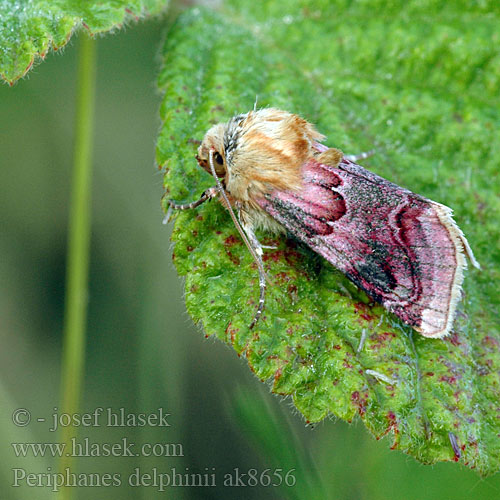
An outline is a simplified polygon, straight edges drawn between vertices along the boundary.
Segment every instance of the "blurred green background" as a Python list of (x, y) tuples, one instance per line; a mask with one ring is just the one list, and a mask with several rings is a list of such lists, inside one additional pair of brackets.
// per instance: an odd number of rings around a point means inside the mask
[[(163, 226), (160, 204), (162, 178), (154, 163), (160, 97), (155, 90), (158, 43), (167, 21), (150, 20), (97, 40), (98, 54), (89, 307), (83, 412), (92, 412), (96, 407), (125, 409), (126, 413), (154, 413), (160, 408), (171, 414), (168, 428), (143, 427), (111, 428), (104, 426), (80, 429), (79, 437), (102, 443), (120, 442), (124, 438), (133, 443), (181, 443), (184, 457), (85, 457), (75, 463), (77, 472), (121, 473), (121, 487), (79, 488), (75, 496), (80, 499), (147, 499), (151, 498), (202, 499), (267, 498), (398, 499), (463, 499), (500, 498), (500, 477), (484, 479), (459, 464), (448, 463), (425, 467), (401, 453), (390, 451), (390, 438), (377, 443), (360, 424), (326, 421), (310, 430), (288, 401), (270, 394), (236, 355), (221, 343), (204, 337), (184, 311), (182, 284), (172, 266), (168, 226)], [(57, 460), (48, 457), (16, 457), (11, 443), (58, 441), (57, 433), (50, 431), (52, 415), (59, 404), (60, 367), (67, 229), (75, 111), (76, 56), (79, 40), (76, 36), (61, 53), (51, 54), (14, 87), (0, 86), (0, 211), (1, 215), (0, 260), (0, 384), (0, 424), (1, 499), (41, 499), (54, 497), (49, 487), (13, 487), (13, 468), (42, 473), (57, 471)], [(156, 487), (128, 487), (126, 478), (137, 466), (144, 474), (155, 468), (160, 472), (216, 473), (216, 487), (176, 487), (160, 493)], [(255, 469), (260, 473), (266, 469), (296, 469), (297, 484), (292, 487), (224, 487), (224, 474)], [(15, 427), (11, 417), (16, 408), (28, 408), (33, 419), (27, 427)]]

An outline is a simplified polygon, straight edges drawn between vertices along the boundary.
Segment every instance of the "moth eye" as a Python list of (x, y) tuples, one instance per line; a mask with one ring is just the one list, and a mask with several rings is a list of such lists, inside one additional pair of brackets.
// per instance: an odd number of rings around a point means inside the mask
[(222, 165), (223, 165), (223, 159), (220, 153), (219, 152), (215, 152), (214, 155), (215, 160), (217, 164)]

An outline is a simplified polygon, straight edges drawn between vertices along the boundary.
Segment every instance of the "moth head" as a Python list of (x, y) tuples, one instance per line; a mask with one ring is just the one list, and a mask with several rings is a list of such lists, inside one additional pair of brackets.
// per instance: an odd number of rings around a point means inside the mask
[(210, 150), (213, 150), (213, 163), (216, 173), (219, 178), (225, 178), (227, 170), (223, 139), (225, 126), (222, 124), (218, 124), (209, 129), (205, 135), (196, 155), (196, 159), (199, 165), (209, 173), (212, 174), (210, 163)]

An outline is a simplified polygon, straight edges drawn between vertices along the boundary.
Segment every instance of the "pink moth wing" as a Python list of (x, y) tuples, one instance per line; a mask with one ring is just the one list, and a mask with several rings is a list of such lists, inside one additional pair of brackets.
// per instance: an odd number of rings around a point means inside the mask
[[(442, 337), (450, 333), (463, 279), (463, 270), (466, 266), (464, 251), (468, 254), (473, 263), (477, 265), (465, 237), (452, 218), (452, 211), (447, 207), (406, 190), (384, 179), (343, 157), (337, 166), (326, 165), (312, 158), (302, 166), (303, 186), (299, 192), (275, 190), (265, 197), (258, 200), (259, 205), (292, 234), (326, 259), (374, 299), (425, 336)], [(317, 144), (317, 150), (327, 150), (323, 145)]]

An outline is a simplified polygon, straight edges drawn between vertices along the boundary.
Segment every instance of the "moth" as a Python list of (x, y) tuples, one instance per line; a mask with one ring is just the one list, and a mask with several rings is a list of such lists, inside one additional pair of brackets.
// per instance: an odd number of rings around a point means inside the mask
[(289, 232), (331, 263), (374, 300), (426, 337), (441, 338), (450, 333), (461, 292), (467, 256), (475, 267), (480, 268), (463, 233), (453, 219), (450, 208), (394, 184), (357, 164), (361, 156), (344, 155), (340, 150), (322, 145), (325, 138), (313, 125), (298, 115), (274, 108), (265, 108), (234, 116), (226, 123), (217, 124), (208, 130), (198, 150), (196, 158), (200, 166), (213, 175), (216, 185), (205, 191), (197, 201), (183, 205), (168, 199), (170, 209), (191, 209), (210, 199), (218, 197), (228, 211), (257, 264), (259, 272), (260, 297), (258, 307), (250, 328), (256, 324), (264, 308), (266, 276), (262, 260), (263, 248), (255, 234), (256, 229), (277, 233)]

